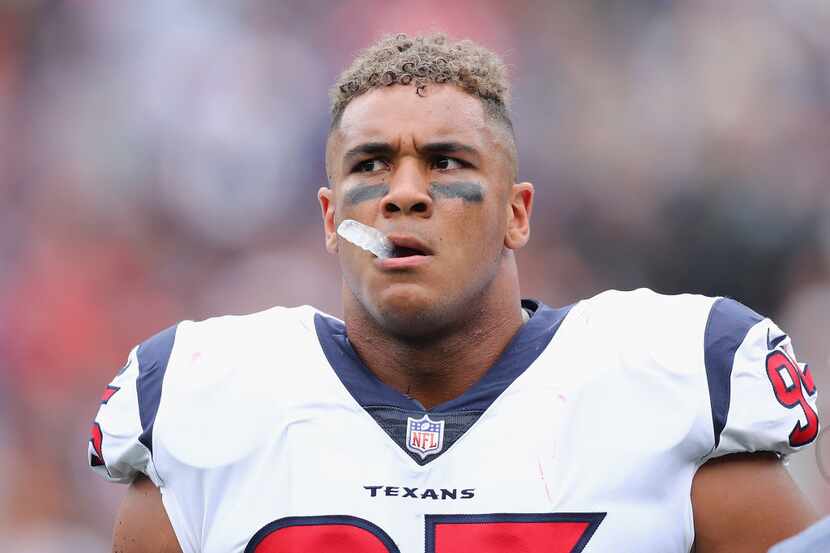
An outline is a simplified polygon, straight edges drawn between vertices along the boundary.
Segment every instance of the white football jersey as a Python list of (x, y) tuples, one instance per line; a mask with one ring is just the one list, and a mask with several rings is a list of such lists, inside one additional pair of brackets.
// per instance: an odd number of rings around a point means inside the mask
[(687, 295), (667, 296), (639, 289), (632, 292), (611, 291), (558, 310), (530, 300), (522, 304), (533, 313), (492, 368), (463, 395), (429, 410), (379, 381), (358, 359), (341, 321), (306, 306), (178, 324), (139, 345), (104, 394), (87, 451), (92, 468), (111, 481), (127, 483), (143, 472), (160, 488), (164, 506), (184, 553), (462, 553), (689, 552), (694, 539), (690, 486), (696, 470), (710, 458), (734, 452), (773, 451), (784, 455), (813, 442), (819, 430), (815, 387), (808, 367), (797, 363), (788, 337), (772, 322), (731, 299)]

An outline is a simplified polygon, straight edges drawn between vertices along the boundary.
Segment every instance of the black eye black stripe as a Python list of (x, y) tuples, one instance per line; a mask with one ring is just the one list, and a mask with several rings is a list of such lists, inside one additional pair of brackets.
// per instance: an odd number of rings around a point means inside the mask
[[(430, 182), (430, 194), (432, 198), (461, 199), (466, 202), (479, 203), (483, 201), (484, 195), (484, 189), (480, 183), (469, 181), (446, 183)], [(345, 202), (350, 205), (354, 205), (366, 201), (383, 197), (389, 193), (389, 186), (385, 183), (370, 185), (361, 183), (356, 185), (345, 193)]]
[(462, 181), (445, 184), (434, 182), (430, 183), (430, 192), (433, 197), (441, 197), (450, 199), (459, 198), (466, 202), (473, 202), (477, 203), (483, 201), (484, 191), (482, 185), (477, 182), (467, 181)]
[(345, 193), (345, 202), (350, 205), (354, 205), (366, 201), (382, 197), (388, 194), (389, 190), (388, 185), (384, 184), (371, 185), (360, 183)]

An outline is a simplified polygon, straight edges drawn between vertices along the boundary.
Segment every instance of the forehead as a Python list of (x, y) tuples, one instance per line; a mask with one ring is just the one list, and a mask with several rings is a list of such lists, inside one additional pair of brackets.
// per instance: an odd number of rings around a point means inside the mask
[(374, 89), (353, 99), (345, 109), (336, 132), (341, 152), (346, 150), (361, 142), (376, 141), (396, 144), (402, 141), (412, 141), (416, 144), (447, 139), (462, 141), (472, 146), (484, 149), (493, 138), (481, 101), (453, 85), (443, 84), (429, 84), (420, 96), (416, 91), (416, 87), (411, 85), (396, 85)]

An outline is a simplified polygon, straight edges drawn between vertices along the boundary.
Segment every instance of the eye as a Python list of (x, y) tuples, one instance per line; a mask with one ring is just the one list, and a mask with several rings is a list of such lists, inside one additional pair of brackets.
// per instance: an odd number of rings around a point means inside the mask
[(435, 159), (433, 164), (436, 169), (444, 171), (449, 170), (460, 169), (468, 166), (467, 164), (457, 159), (449, 157), (443, 156)]
[(378, 171), (386, 169), (388, 166), (386, 162), (380, 159), (370, 159), (359, 162), (352, 170), (352, 172), (359, 173), (369, 173)]

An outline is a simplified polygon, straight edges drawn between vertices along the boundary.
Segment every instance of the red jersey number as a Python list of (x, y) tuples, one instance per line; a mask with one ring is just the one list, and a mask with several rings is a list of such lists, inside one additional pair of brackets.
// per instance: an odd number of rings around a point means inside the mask
[[(528, 553), (578, 553), (582, 551), (606, 514), (604, 513), (552, 514), (537, 514), (435, 515), (426, 515), (426, 553), (511, 553), (519, 550)], [(289, 517), (274, 521), (257, 532), (246, 548), (244, 553), (304, 553), (310, 551), (325, 551), (329, 553), (399, 553), (399, 548), (381, 528), (361, 518), (348, 516), (320, 516), (316, 517)]]
[(789, 409), (799, 408), (803, 411), (806, 421), (804, 425), (798, 420), (789, 435), (789, 443), (791, 447), (799, 447), (810, 443), (816, 438), (819, 428), (819, 420), (816, 412), (812, 407), (805, 396), (805, 390), (807, 395), (812, 396), (816, 391), (814, 381), (808, 367), (802, 372), (796, 364), (781, 350), (776, 350), (768, 354), (766, 361), (767, 375), (772, 385), (775, 396), (781, 405)]
[(510, 552), (543, 553), (578, 553), (583, 550), (604, 517), (605, 513), (542, 513), (538, 514), (436, 515), (426, 515), (426, 553), (506, 553)]
[(384, 531), (370, 522), (357, 517), (345, 516), (314, 516), (312, 517), (288, 517), (271, 522), (256, 533), (245, 549), (245, 553), (304, 553), (318, 551), (332, 553), (399, 553), (399, 549)]

